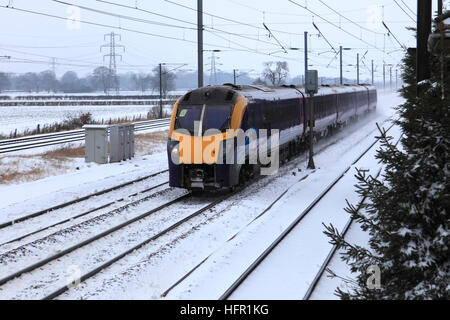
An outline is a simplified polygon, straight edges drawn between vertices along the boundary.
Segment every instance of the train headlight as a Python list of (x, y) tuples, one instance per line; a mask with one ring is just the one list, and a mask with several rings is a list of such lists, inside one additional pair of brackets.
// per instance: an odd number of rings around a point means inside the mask
[(174, 164), (178, 165), (179, 163), (179, 153), (180, 151), (179, 146), (178, 144), (174, 146), (171, 151), (171, 159)]

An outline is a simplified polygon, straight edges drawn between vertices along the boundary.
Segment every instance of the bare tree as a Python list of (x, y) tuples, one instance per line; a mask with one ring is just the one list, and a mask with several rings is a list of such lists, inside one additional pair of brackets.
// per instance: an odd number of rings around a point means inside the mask
[(252, 84), (255, 85), (261, 85), (266, 86), (267, 84), (264, 80), (259, 77), (253, 81)]
[(18, 77), (18, 86), (20, 89), (31, 93), (32, 91), (39, 92), (39, 85), (38, 76), (37, 74), (32, 72), (28, 72)]
[(10, 79), (7, 73), (0, 72), (0, 92), (2, 92), (4, 90), (9, 88), (11, 81), (10, 83)]
[(80, 81), (76, 72), (72, 71), (67, 71), (61, 78), (60, 83), (61, 81), (61, 87), (64, 92), (79, 92)]
[[(167, 93), (175, 88), (175, 79), (176, 75), (172, 72), (169, 71), (166, 67), (162, 67), (161, 70), (162, 70), (161, 74), (162, 90), (163, 96), (166, 97)], [(151, 79), (152, 88), (158, 90), (159, 92), (160, 88), (160, 70), (159, 66), (157, 66), (151, 71), (153, 71), (153, 75)]]
[(262, 77), (274, 86), (277, 86), (283, 84), (289, 74), (289, 70), (287, 62), (282, 61), (272, 62), (274, 61), (270, 61), (268, 62), (264, 62), (264, 67), (265, 67), (262, 74)]
[(58, 82), (55, 75), (53, 71), (49, 70), (47, 70), (39, 73), (38, 78), (38, 80), (41, 84), (41, 89), (46, 91), (49, 92), (51, 91), (56, 92), (57, 88)]
[(103, 66), (95, 68), (92, 75), (92, 83), (94, 87), (96, 90), (101, 89), (106, 95), (108, 88), (109, 90), (109, 76), (110, 72), (108, 68)]
[(133, 80), (135, 87), (136, 90), (141, 90), (139, 91), (143, 92), (149, 88), (151, 81), (151, 76), (148, 74), (142, 73), (141, 71), (141, 73), (133, 75)]

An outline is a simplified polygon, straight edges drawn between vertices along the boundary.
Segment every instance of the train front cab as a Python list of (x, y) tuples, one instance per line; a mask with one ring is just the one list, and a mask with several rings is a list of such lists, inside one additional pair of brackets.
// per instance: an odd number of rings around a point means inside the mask
[[(226, 129), (232, 129), (236, 130), (240, 128), (247, 104), (247, 99), (236, 91), (221, 88), (218, 92), (210, 93), (210, 96), (233, 96), (233, 99), (220, 99), (199, 101), (195, 98), (183, 103), (183, 97), (178, 100), (173, 109), (169, 138), (167, 145), (169, 168), (169, 183), (171, 187), (178, 187), (193, 190), (213, 190), (237, 185), (239, 181), (239, 166), (234, 164), (226, 164), (223, 149), (226, 145), (226, 140), (231, 139), (235, 140), (236, 136), (235, 132)], [(220, 133), (208, 134), (208, 129), (220, 129)], [(202, 128), (191, 126), (197, 120), (202, 123)], [(206, 94), (207, 87), (193, 92), (195, 93)]]

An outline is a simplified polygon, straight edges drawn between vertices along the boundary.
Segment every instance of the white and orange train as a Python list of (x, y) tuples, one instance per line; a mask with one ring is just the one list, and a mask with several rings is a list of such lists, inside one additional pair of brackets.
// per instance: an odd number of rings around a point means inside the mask
[[(227, 84), (220, 86), (208, 86), (190, 91), (178, 99), (173, 109), (167, 146), (170, 178), (170, 186), (190, 189), (195, 191), (209, 189), (233, 188), (255, 175), (261, 170), (262, 163), (249, 163), (248, 159), (243, 163), (236, 161), (225, 161), (225, 149), (234, 148), (235, 158), (239, 153), (239, 148), (248, 149), (248, 138), (243, 145), (239, 145), (237, 137), (238, 128), (246, 132), (254, 130), (258, 136), (259, 129), (266, 129), (269, 134), (264, 138), (270, 140), (270, 130), (277, 129), (279, 133), (279, 159), (289, 158), (304, 148), (309, 130), (309, 98), (303, 87), (285, 86), (272, 88), (257, 86), (238, 86)], [(314, 133), (323, 135), (337, 127), (368, 112), (375, 110), (377, 103), (377, 92), (375, 87), (367, 85), (347, 85), (343, 86), (321, 86), (314, 98)], [(249, 157), (247, 149), (244, 156)], [(257, 141), (261, 141), (259, 135)]]

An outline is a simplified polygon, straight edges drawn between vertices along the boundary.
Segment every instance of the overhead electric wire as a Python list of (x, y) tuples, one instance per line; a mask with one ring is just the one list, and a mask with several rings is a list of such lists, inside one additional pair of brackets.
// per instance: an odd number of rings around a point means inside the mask
[[(311, 17), (308, 15), (294, 14), (292, 13), (280, 12), (264, 10), (260, 10), (260, 9), (243, 4), (236, 1), (231, 0), (227, 0), (227, 1), (243, 7), (263, 13), (269, 15), (283, 15), (288, 16), (307, 17)], [(363, 11), (367, 10), (366, 6), (365, 8), (353, 9), (342, 11), (343, 12), (348, 12)]]
[(0, 45), (3, 47), (17, 48), (36, 49), (64, 49), (81, 48), (98, 47), (97, 43), (90, 43), (88, 44), (93, 44), (91, 45), (84, 44), (78, 45), (71, 45), (51, 46), (34, 46), (16, 45), (12, 45), (1, 43)]
[(238, 43), (232, 40), (226, 38), (217, 34), (213, 31), (209, 30), (203, 30), (217, 37), (230, 43), (232, 43), (247, 50), (254, 50), (248, 47)]
[(156, 25), (160, 26), (178, 28), (192, 30), (197, 30), (197, 28), (192, 27), (188, 27), (170, 24), (139, 18), (109, 12), (102, 10), (97, 9), (76, 4), (58, 0), (50, 0), (52, 1), (60, 4), (69, 5), (74, 5), (81, 9), (93, 12), (100, 14), (111, 16), (122, 19), (130, 20), (135, 22), (139, 22), (143, 23)]
[[(225, 41), (229, 41), (229, 42), (239, 46), (247, 50), (244, 51), (252, 50), (247, 47), (221, 36), (222, 35), (219, 35), (210, 30), (204, 30), (207, 32), (215, 36), (220, 38)], [(261, 51), (255, 51), (255, 53), (258, 53), (270, 56), (277, 57), (283, 59), (294, 61), (298, 61), (298, 59), (283, 57), (278, 56), (270, 53), (266, 53)], [(268, 50), (270, 49), (265, 49)], [(287, 51), (286, 52), (287, 54)]]
[(239, 34), (223, 30), (212, 27), (208, 27), (204, 26), (205, 30), (205, 31), (209, 31), (205, 29), (215, 30), (214, 31), (226, 34), (231, 35), (238, 37), (255, 41), (267, 44), (271, 44), (274, 45), (272, 42), (266, 41), (260, 39), (254, 38), (241, 34)]
[(381, 35), (384, 33), (377, 32), (362, 26), (354, 21), (348, 18), (337, 11), (324, 2), (325, 1), (319, 0), (322, 4), (341, 17), (345, 19), (351, 23), (362, 29), (372, 33)]
[[(18, 58), (10, 57), (12, 58), (7, 61), (3, 61), (9, 63), (31, 63), (44, 64), (48, 65), (49, 63), (48, 61), (38, 60), (29, 59), (23, 58)], [(76, 67), (89, 67), (89, 68), (101, 66), (97, 64), (85, 64), (67, 63), (55, 62), (55, 65), (73, 66)]]
[[(261, 30), (265, 30), (266, 29), (257, 26), (240, 21), (228, 18), (213, 14), (203, 11), (203, 14), (220, 19), (226, 21), (232, 22), (236, 24), (248, 26), (254, 28)], [(169, 0), (164, 0), (164, 1), (172, 4), (178, 6), (182, 7), (189, 10), (197, 12), (197, 9), (188, 6)], [(296, 35), (302, 36), (302, 34), (285, 31), (281, 30), (277, 30), (273, 29), (272, 31), (285, 34)]]
[[(290, 22), (270, 22), (271, 25), (305, 25), (310, 24), (310, 21), (294, 21)], [(214, 25), (219, 27), (226, 26), (238, 26), (234, 23), (215, 23)], [(400, 24), (404, 24), (409, 22), (409, 20), (396, 20), (394, 21), (389, 21), (389, 23)], [(352, 22), (344, 21), (332, 21), (333, 23), (338, 24), (349, 24)], [(246, 22), (255, 26), (262, 24), (261, 23), (261, 22)], [(377, 33), (381, 35), (384, 33)], [(311, 15), (307, 16), (311, 18)]]
[(399, 41), (391, 31), (388, 27), (384, 21), (382, 21), (383, 26), (388, 30), (388, 35), (392, 35), (397, 42), (400, 46), (401, 47), (405, 50), (406, 50), (406, 46)]
[(398, 7), (413, 21), (416, 22), (416, 20), (409, 15), (396, 0), (393, 0)]
[[(172, 19), (193, 25), (197, 26), (195, 23), (188, 21), (175, 18), (169, 16), (163, 15), (144, 9), (140, 8), (136, 6), (134, 7), (103, 0), (95, 0), (99, 2), (117, 6), (126, 8), (141, 11), (150, 14), (154, 14), (165, 18)], [(273, 44), (271, 42), (262, 40), (261, 39), (249, 37), (244, 35), (223, 30), (212, 27), (204, 26), (204, 28), (213, 29), (220, 32), (238, 37), (244, 38), (250, 40), (269, 44)], [(98, 12), (103, 14), (107, 14), (117, 16), (117, 14), (107, 12), (82, 6), (78, 6), (81, 8), (87, 10)], [(147, 23), (145, 19), (139, 19), (132, 17), (120, 15), (122, 18), (143, 23)], [(197, 27), (190, 27), (176, 26), (174, 27), (182, 28), (190, 30), (197, 30)], [(60, 3), (65, 3), (64, 1), (56, 0), (51, 0)], [(165, 25), (168, 26), (173, 26), (171, 25)]]
[[(164, 39), (181, 41), (189, 43), (197, 44), (197, 41), (168, 36), (146, 32), (138, 30), (117, 26), (89, 21), (79, 19), (78, 22), (85, 24), (96, 26), (121, 30), (140, 34), (155, 37), (164, 38)], [(15, 7), (11, 7), (3, 5), (0, 5), (0, 8), (18, 11), (42, 16), (49, 17), (61, 20), (67, 20), (67, 18), (65, 17), (55, 15), (42, 12)], [(231, 49), (235, 51), (246, 52), (264, 55), (270, 55), (261, 51), (253, 50), (247, 50), (219, 45), (215, 44), (203, 43), (205, 45), (218, 48)]]
[[(95, 26), (117, 29), (141, 34), (156, 37), (173, 40), (177, 40), (187, 42), (193, 43), (197, 43), (196, 41), (167, 36), (141, 31), (127, 28), (100, 23), (90, 21), (82, 20), (76, 20), (78, 22)], [(15, 7), (11, 7), (0, 5), (0, 8), (19, 11), (22, 12), (49, 17), (62, 20), (67, 20), (67, 17), (64, 17), (46, 13)]]
[(0, 44), (1, 51), (2, 50), (3, 50), (17, 53), (25, 55), (29, 55), (34, 56), (46, 58), (50, 59), (55, 58), (61, 60), (77, 62), (92, 63), (89, 61), (76, 59), (66, 58), (60, 58), (52, 56), (45, 55), (34, 53), (26, 52), (18, 50), (5, 48)]
[(313, 11), (306, 7), (292, 0), (287, 0), (290, 2), (304, 9), (305, 10), (309, 11), (309, 12), (335, 27), (354, 38), (378, 50), (384, 53), (384, 51), (383, 50), (368, 42), (360, 38), (359, 38), (352, 33), (346, 30), (332, 22)]
[(410, 12), (415, 16), (416, 16), (416, 13), (402, 0), (401, 1)]
[(287, 53), (286, 49), (285, 48), (278, 39), (274, 36), (272, 32), (267, 26), (264, 22), (263, 24), (264, 28), (268, 31), (270, 35), (274, 38), (285, 53)]
[(314, 22), (312, 22), (312, 23), (314, 27), (325, 40), (335, 53), (338, 51), (333, 47), (333, 46), (323, 34)]
[[(42, 60), (37, 60), (22, 58), (11, 57), (11, 59), (3, 61), (1, 62), (12, 63), (28, 63), (43, 64), (48, 65), (49, 63), (48, 61)], [(82, 63), (84, 64), (76, 63), (67, 63), (57, 62), (58, 61), (54, 62), (55, 65), (66, 66), (78, 67), (85, 68), (101, 67), (105, 65), (98, 63), (91, 62), (93, 63)], [(118, 69), (136, 69), (148, 67), (147, 65), (133, 65), (126, 63), (124, 63), (128, 65), (126, 66), (117, 66)]]
[(140, 8), (137, 7), (137, 5), (133, 7), (133, 6), (126, 5), (113, 2), (104, 0), (95, 0), (98, 2), (104, 3), (121, 7), (125, 8), (138, 10), (153, 15), (172, 20), (196, 26), (197, 24), (194, 22), (189, 21), (173, 17), (158, 13), (148, 10)]

